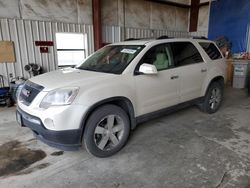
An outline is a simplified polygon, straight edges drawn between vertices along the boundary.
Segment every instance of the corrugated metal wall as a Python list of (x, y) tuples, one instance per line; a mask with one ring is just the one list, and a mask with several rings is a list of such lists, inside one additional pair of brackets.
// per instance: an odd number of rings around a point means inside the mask
[[(93, 44), (93, 29), (92, 25), (77, 24), (73, 24), (58, 22), (40, 21), (36, 21), (16, 19), (0, 19), (0, 40), (9, 41), (14, 41), (15, 46), (16, 62), (12, 63), (0, 63), (0, 74), (4, 76), (5, 83), (7, 86), (10, 81), (9, 74), (12, 73), (14, 77), (19, 76), (23, 76), (26, 78), (30, 77), (28, 73), (24, 71), (23, 67), (29, 63), (36, 63), (42, 66), (45, 71), (51, 71), (57, 69), (57, 55), (56, 46), (55, 33), (60, 32), (82, 33), (86, 33), (88, 40), (86, 43), (87, 55), (94, 51)], [(40, 53), (39, 47), (35, 46), (34, 41), (38, 40), (45, 41), (54, 41), (54, 46), (49, 48), (49, 53)]]
[[(108, 43), (112, 43), (121, 41), (125, 39), (132, 38), (155, 38), (166, 35), (166, 36), (180, 38), (185, 38), (195, 36), (203, 36), (207, 37), (207, 32), (199, 31), (195, 32), (177, 31), (162, 30), (152, 29), (132, 28), (125, 28), (116, 26), (103, 26), (103, 42)], [(125, 31), (125, 35), (124, 33)]]
[(157, 38), (161, 36), (165, 36), (179, 38), (185, 38), (195, 36), (207, 36), (207, 33), (205, 32), (194, 32), (178, 31), (164, 30), (150, 29), (146, 29), (130, 28), (126, 28), (126, 38)]
[(122, 40), (122, 28), (118, 26), (103, 26), (102, 29), (103, 29), (102, 34), (102, 39), (104, 43), (113, 43), (118, 42)]
[(189, 33), (184, 31), (172, 31), (166, 30), (148, 29), (144, 29), (130, 28), (126, 28), (126, 38), (151, 38), (156, 38), (161, 36), (178, 37), (188, 37), (189, 35)]
[[(166, 35), (166, 36), (173, 37), (181, 37), (183, 38), (191, 36), (189, 32), (181, 31), (177, 31), (159, 30), (153, 29), (133, 28), (126, 28), (115, 26), (103, 26), (103, 42), (108, 43), (112, 43), (121, 41), (125, 39), (132, 38), (155, 38)], [(125, 31), (125, 35), (124, 33)]]
[(190, 34), (188, 35), (193, 36), (197, 36), (197, 37), (201, 36), (208, 37), (208, 32), (206, 31), (198, 31), (196, 32), (190, 32)]

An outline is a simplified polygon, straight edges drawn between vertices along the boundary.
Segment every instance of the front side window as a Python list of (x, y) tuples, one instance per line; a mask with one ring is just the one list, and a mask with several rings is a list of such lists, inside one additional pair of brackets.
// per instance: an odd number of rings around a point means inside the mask
[(198, 63), (203, 62), (203, 60), (199, 52), (193, 44), (189, 42), (173, 42), (172, 44), (171, 42), (171, 46), (174, 62), (174, 63), (176, 67), (183, 66), (191, 64), (195, 64)]
[(139, 54), (144, 47), (145, 46), (137, 45), (113, 45), (111, 46), (107, 46), (97, 51), (82, 63), (82, 64), (76, 67), (79, 69), (93, 71), (117, 74), (121, 74), (132, 60)]
[(141, 61), (140, 60), (140, 65), (144, 63), (155, 65), (155, 66), (159, 72), (160, 71), (165, 70), (174, 66), (173, 64), (172, 55), (172, 53), (169, 44), (161, 44), (153, 47), (149, 50), (147, 52), (143, 57)]
[(222, 58), (222, 56), (218, 49), (217, 48), (213, 43), (203, 42), (202, 42), (198, 44), (202, 45), (201, 46), (205, 51), (210, 58), (210, 59), (214, 60)]

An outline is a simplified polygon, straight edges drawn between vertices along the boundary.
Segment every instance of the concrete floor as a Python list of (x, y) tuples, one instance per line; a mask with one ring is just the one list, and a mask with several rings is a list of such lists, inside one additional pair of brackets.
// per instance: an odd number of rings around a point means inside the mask
[(13, 145), (23, 148), (26, 152), (32, 152), (35, 150), (39, 150), (38, 161), (20, 171), (12, 167), (12, 171), (0, 177), (0, 187), (39, 187), (43, 188), (48, 187), (61, 187), (106, 188), (161, 187), (195, 187), (200, 188), (204, 187), (225, 188), (239, 187), (246, 188), (250, 186), (250, 99), (246, 97), (245, 91), (228, 88), (226, 92), (225, 100), (221, 109), (216, 114), (210, 115), (202, 113), (194, 107), (189, 108), (167, 116), (139, 125), (136, 130), (132, 132), (128, 143), (126, 147), (116, 155), (109, 158), (103, 159), (96, 158), (88, 154), (84, 149), (75, 152), (53, 153), (60, 150), (49, 147), (39, 141), (36, 141), (28, 128), (20, 128), (15, 121), (14, 108), (0, 108), (0, 145), (2, 145), (2, 154), (0, 148), (0, 163), (2, 155), (8, 154), (7, 159), (25, 163), (25, 158), (31, 155), (15, 154), (20, 148), (9, 149), (3, 152), (15, 140), (20, 142)]

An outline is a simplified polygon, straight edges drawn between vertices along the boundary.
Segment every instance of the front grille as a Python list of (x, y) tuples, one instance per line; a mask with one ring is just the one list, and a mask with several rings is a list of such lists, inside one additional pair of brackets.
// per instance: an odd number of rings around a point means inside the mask
[(26, 105), (29, 106), (37, 95), (44, 89), (44, 87), (29, 81), (26, 81), (26, 82), (22, 89), (20, 93), (19, 100)]

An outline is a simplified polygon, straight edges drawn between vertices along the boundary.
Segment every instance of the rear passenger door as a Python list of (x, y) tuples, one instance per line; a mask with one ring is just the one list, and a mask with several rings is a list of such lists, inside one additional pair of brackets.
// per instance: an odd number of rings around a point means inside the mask
[(171, 43), (171, 47), (175, 66), (177, 68), (180, 75), (180, 103), (185, 102), (196, 98), (201, 97), (202, 86), (204, 81), (207, 74), (207, 65), (204, 61), (196, 47), (195, 47), (193, 43), (186, 41), (188, 42), (177, 42)]

